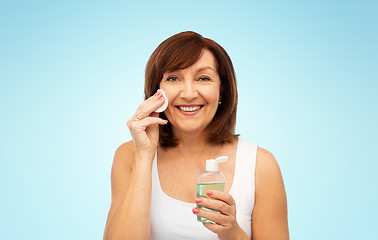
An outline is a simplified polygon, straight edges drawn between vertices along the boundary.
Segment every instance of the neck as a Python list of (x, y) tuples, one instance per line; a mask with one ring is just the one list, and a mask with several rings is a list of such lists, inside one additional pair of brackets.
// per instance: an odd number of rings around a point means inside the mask
[(210, 143), (207, 140), (206, 136), (203, 132), (197, 133), (186, 133), (182, 132), (178, 133), (176, 131), (175, 135), (178, 138), (179, 144), (176, 148), (177, 153), (185, 159), (192, 159), (194, 158), (202, 160), (207, 157), (213, 154), (217, 154), (213, 151), (219, 150), (219, 149), (216, 144)]

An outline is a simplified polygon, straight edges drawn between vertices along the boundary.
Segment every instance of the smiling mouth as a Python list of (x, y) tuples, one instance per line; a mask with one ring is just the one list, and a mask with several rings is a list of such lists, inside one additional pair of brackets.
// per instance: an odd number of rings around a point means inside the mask
[(202, 105), (199, 105), (195, 106), (175, 106), (182, 111), (187, 112), (193, 112), (198, 110), (204, 106)]

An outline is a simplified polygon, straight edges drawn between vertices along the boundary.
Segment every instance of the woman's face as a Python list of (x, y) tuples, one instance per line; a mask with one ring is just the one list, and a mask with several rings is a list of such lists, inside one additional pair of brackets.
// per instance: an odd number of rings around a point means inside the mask
[(196, 63), (185, 69), (164, 73), (163, 78), (160, 83), (160, 88), (164, 90), (169, 101), (168, 107), (165, 111), (165, 114), (175, 130), (185, 132), (194, 132), (203, 131), (213, 118), (217, 110), (220, 96), (220, 89), (221, 83), (220, 78), (217, 72), (217, 62), (210, 50), (204, 49), (202, 55)]

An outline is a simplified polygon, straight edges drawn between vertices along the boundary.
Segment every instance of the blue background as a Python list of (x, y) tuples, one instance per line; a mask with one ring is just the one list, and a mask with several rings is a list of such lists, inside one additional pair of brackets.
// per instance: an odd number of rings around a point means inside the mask
[(1, 239), (101, 239), (111, 199), (110, 176), (113, 154), (120, 144), (131, 139), (126, 123), (143, 99), (144, 69), (150, 55), (161, 42), (172, 35), (187, 30), (192, 30), (216, 41), (226, 49), (233, 61), (237, 76), (239, 96), (237, 131), (243, 139), (255, 142), (272, 152), (280, 165), (287, 191), (291, 239), (378, 239), (377, 221), (378, 119), (377, 107), (378, 5), (375, 1), (235, 1), (231, 3), (215, 1), (142, 1), (138, 2), (114, 1), (0, 1), (0, 97), (1, 221)]

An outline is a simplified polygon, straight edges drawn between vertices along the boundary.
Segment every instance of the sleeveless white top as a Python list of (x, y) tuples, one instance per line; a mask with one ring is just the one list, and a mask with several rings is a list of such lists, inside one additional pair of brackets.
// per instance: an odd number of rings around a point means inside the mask
[[(217, 235), (204, 227), (202, 223), (197, 221), (197, 216), (191, 212), (197, 204), (184, 202), (171, 197), (163, 192), (159, 180), (156, 155), (153, 162), (152, 175), (151, 213), (151, 240), (218, 240)], [(255, 197), (255, 175), (256, 155), (258, 146), (254, 143), (250, 143), (239, 139), (237, 148), (235, 166), (234, 179), (229, 193), (232, 195), (236, 203), (236, 218), (239, 225), (247, 234), (251, 239), (251, 220)]]

